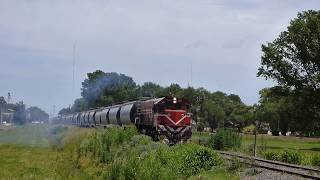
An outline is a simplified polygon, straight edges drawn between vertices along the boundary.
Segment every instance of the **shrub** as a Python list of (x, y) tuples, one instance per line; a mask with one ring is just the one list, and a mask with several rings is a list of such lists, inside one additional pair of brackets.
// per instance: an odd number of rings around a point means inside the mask
[(61, 126), (56, 126), (52, 128), (49, 131), (48, 137), (47, 137), (51, 146), (55, 149), (61, 149), (63, 146), (63, 141), (62, 141), (64, 136), (68, 129), (67, 127)]
[(214, 149), (220, 150), (231, 149), (235, 149), (240, 148), (242, 140), (241, 136), (239, 133), (226, 129), (219, 129), (216, 134), (211, 136), (210, 140), (209, 141), (209, 146), (210, 146)]
[(210, 138), (203, 136), (195, 136), (197, 137), (193, 137), (191, 141), (196, 144), (205, 146), (209, 144), (209, 142)]
[(301, 164), (302, 159), (302, 155), (299, 152), (287, 150), (285, 150), (279, 153), (270, 151), (264, 153), (264, 157), (269, 160), (285, 162), (286, 163), (297, 164)]
[(82, 141), (80, 148), (81, 148), (80, 152), (85, 156), (92, 155), (97, 158), (100, 162), (104, 163), (112, 160), (112, 156), (110, 153), (110, 148), (113, 146), (118, 147), (116, 146), (120, 146), (123, 142), (128, 141), (135, 135), (137, 134), (137, 130), (134, 128), (127, 128), (123, 129), (117, 128), (110, 128), (102, 132), (98, 132), (94, 133), (90, 136)]
[(276, 161), (280, 161), (280, 158), (279, 153), (277, 153), (273, 151), (270, 151), (266, 152), (263, 154), (264, 158), (268, 159), (269, 160)]
[(320, 156), (318, 153), (317, 155), (313, 155), (311, 159), (311, 164), (314, 166), (320, 167)]
[(123, 169), (124, 179), (130, 180), (137, 179), (138, 179), (137, 175), (139, 170), (138, 167), (139, 169), (138, 163), (138, 159), (134, 158), (129, 158), (126, 164), (126, 165)]
[[(197, 174), (202, 171), (208, 170), (214, 167), (218, 166), (222, 164), (222, 160), (220, 156), (215, 152), (212, 149), (201, 146), (194, 144), (180, 144), (182, 145), (177, 145), (173, 147), (162, 146), (145, 157), (144, 161), (149, 162), (153, 162), (147, 166), (152, 169), (156, 168), (158, 173), (162, 169), (161, 177), (165, 177), (169, 176), (173, 179), (177, 179), (179, 177), (188, 177)], [(150, 166), (155, 166), (153, 168)]]
[(114, 161), (111, 165), (110, 164), (107, 168), (102, 175), (103, 175), (105, 179), (114, 180), (122, 179), (122, 173), (121, 175), (123, 168), (123, 163), (117, 160), (118, 161)]
[(281, 153), (280, 154), (280, 161), (293, 164), (301, 164), (302, 159), (302, 155), (299, 152), (286, 150)]
[(217, 154), (210, 150), (205, 148), (201, 148), (203, 149), (195, 149), (191, 152), (185, 155), (187, 156), (183, 159), (182, 166), (182, 170), (181, 168), (182, 174), (183, 174), (187, 176), (194, 175), (198, 173), (202, 170), (208, 170), (217, 165), (220, 163), (217, 157)]
[(242, 167), (242, 162), (237, 158), (233, 157), (231, 160), (231, 162), (228, 168), (228, 170), (232, 171), (236, 171)]
[(280, 131), (278, 130), (271, 130), (272, 135), (275, 136), (279, 136)]
[[(208, 170), (223, 163), (219, 155), (209, 148), (192, 144), (184, 144), (172, 147), (164, 146), (154, 142), (150, 142), (149, 144), (138, 144), (131, 146), (128, 155), (118, 157), (108, 164), (107, 168), (104, 170), (103, 177), (107, 179), (113, 179), (117, 177), (117, 179), (176, 179), (189, 177), (197, 174), (202, 171)], [(148, 151), (141, 152), (141, 147), (145, 147)], [(132, 157), (132, 152), (136, 153)]]
[(214, 149), (221, 150), (225, 149), (225, 145), (226, 143), (224, 141), (223, 133), (221, 133), (217, 132), (214, 136), (213, 134), (209, 142), (213, 148)]
[(198, 122), (196, 128), (198, 132), (202, 132), (203, 131), (205, 127), (204, 123), (200, 122)]
[[(177, 179), (186, 178), (199, 173), (213, 168), (222, 164), (222, 160), (220, 156), (210, 148), (193, 144), (181, 144), (169, 147), (169, 146), (153, 141), (149, 136), (139, 135), (133, 131), (129, 130), (124, 130), (113, 128), (106, 131), (91, 134), (88, 138), (83, 138), (80, 146), (78, 155), (80, 163), (87, 168), (90, 173), (95, 175), (98, 180), (100, 178), (107, 179)], [(88, 163), (92, 157), (96, 158), (95, 164)]]
[(251, 126), (247, 126), (243, 128), (242, 132), (245, 134), (254, 134), (255, 128), (255, 126), (253, 125), (249, 125)]

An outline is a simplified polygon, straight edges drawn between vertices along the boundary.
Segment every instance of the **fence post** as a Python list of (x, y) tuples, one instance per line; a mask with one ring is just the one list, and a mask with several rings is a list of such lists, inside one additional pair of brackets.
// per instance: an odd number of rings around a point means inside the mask
[(257, 136), (257, 132), (255, 128), (254, 133), (254, 157), (256, 157), (256, 146)]

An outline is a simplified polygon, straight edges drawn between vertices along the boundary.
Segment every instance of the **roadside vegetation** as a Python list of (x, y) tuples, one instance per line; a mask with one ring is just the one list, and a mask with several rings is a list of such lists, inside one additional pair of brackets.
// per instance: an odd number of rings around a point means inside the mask
[(209, 178), (211, 173), (218, 173), (220, 177), (233, 177), (225, 171), (223, 160), (213, 149), (195, 144), (182, 144), (171, 147), (161, 143), (152, 141), (150, 137), (143, 135), (139, 135), (134, 127), (125, 129), (113, 128), (103, 131), (99, 131), (92, 134), (82, 141), (79, 147), (72, 151), (72, 156), (80, 167), (89, 175), (96, 178), (115, 179), (169, 179), (190, 178), (194, 176), (204, 176)]
[[(56, 143), (61, 142), (63, 132), (67, 132), (65, 128), (60, 127), (58, 128), (39, 124), (35, 125), (17, 126), (0, 130), (0, 177), (6, 179), (67, 179), (71, 178), (76, 179), (87, 179), (88, 176), (75, 166), (65, 153), (55, 148), (58, 144)], [(51, 134), (56, 129), (60, 129), (58, 134)]]
[[(289, 136), (274, 136), (262, 134), (258, 134), (257, 137), (257, 143), (256, 147), (258, 156), (271, 160), (279, 161), (296, 164), (309, 166), (320, 167), (320, 139), (318, 138), (295, 137)], [(208, 132), (194, 132), (191, 142), (201, 145), (205, 146), (210, 147), (217, 150), (224, 150), (235, 151), (247, 154), (248, 155), (253, 155), (254, 135), (241, 134), (230, 130), (220, 130), (213, 134)]]
[[(238, 179), (237, 175), (228, 173), (228, 165), (224, 163), (223, 159), (211, 148), (192, 143), (170, 146), (154, 141), (149, 137), (138, 133), (135, 127), (98, 129), (90, 128), (91, 129), (63, 126), (31, 125), (14, 127), (9, 130), (4, 130), (0, 131), (0, 137), (2, 137), (0, 145), (0, 176), (10, 179), (147, 179), (213, 179)], [(10, 133), (10, 140), (6, 139), (3, 135)]]

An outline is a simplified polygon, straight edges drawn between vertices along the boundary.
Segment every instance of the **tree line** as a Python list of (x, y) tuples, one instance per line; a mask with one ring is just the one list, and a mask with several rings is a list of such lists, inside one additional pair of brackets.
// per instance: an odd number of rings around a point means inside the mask
[(229, 124), (235, 127), (240, 131), (243, 127), (252, 123), (254, 112), (253, 106), (249, 106), (243, 103), (240, 97), (234, 94), (227, 94), (219, 91), (215, 92), (211, 92), (203, 88), (195, 88), (191, 87), (183, 88), (179, 85), (174, 83), (167, 87), (163, 87), (152, 82), (147, 82), (142, 85), (137, 85), (131, 77), (113, 72), (108, 73), (99, 70), (87, 74), (87, 78), (82, 83), (81, 98), (77, 99), (71, 107), (62, 109), (59, 113), (62, 114), (72, 112), (77, 112), (95, 108), (108, 106), (119, 102), (126, 101), (143, 97), (160, 97), (164, 96), (181, 97), (188, 99), (192, 103), (191, 111), (193, 114), (193, 119), (197, 122), (199, 130), (201, 130), (208, 125), (211, 129), (215, 129), (219, 127), (223, 127)]
[(273, 41), (262, 45), (262, 50), (263, 54), (261, 58), (261, 65), (258, 71), (258, 76), (273, 80), (277, 82), (277, 86), (268, 89), (264, 89), (259, 92), (261, 96), (258, 109), (258, 117), (263, 120), (267, 120), (274, 124), (278, 124), (273, 128), (285, 133), (289, 128), (292, 131), (300, 132), (307, 136), (320, 135), (320, 11), (310, 10), (298, 13), (297, 17), (290, 21), (289, 25), (285, 31), (281, 32), (279, 36)]
[(62, 109), (59, 114), (81, 111), (94, 108), (106, 106), (119, 102), (146, 96), (151, 97), (169, 96), (182, 97), (189, 99), (192, 104), (191, 111), (200, 131), (203, 127), (208, 126), (212, 129), (229, 126), (241, 131), (246, 125), (255, 124), (259, 127), (264, 124), (269, 124), (273, 134), (278, 135), (280, 131), (283, 136), (289, 131), (306, 136), (320, 136), (320, 11), (309, 10), (298, 13), (297, 17), (292, 20), (286, 30), (282, 32), (274, 41), (262, 45), (262, 50), (261, 65), (258, 70), (257, 76), (276, 81), (276, 86), (262, 89), (259, 93), (260, 97), (259, 102), (251, 106), (244, 104), (238, 95), (232, 94), (227, 94), (219, 91), (215, 92), (211, 92), (203, 88), (195, 88), (191, 87), (183, 88), (176, 84), (172, 84), (166, 88), (152, 82), (147, 82), (142, 85), (137, 85), (131, 77), (113, 72), (104, 72), (100, 70), (87, 74), (88, 76), (82, 83), (81, 98), (77, 99), (71, 107)]
[(13, 103), (8, 103), (6, 102), (4, 97), (2, 95), (0, 98), (0, 112), (3, 113), (12, 113), (12, 117), (8, 117), (2, 116), (2, 121), (6, 121), (9, 123), (8, 121), (12, 120), (12, 122), (11, 123), (23, 125), (22, 124), (30, 123), (33, 121), (44, 122), (48, 122), (49, 120), (49, 115), (44, 111), (38, 107), (33, 106), (31, 107), (26, 108), (26, 105), (21, 101), (17, 103), (11, 104)]

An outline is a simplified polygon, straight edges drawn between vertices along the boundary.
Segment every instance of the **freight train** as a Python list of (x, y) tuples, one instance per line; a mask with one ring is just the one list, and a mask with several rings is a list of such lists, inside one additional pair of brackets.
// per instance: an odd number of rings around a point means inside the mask
[(135, 125), (140, 132), (150, 136), (155, 140), (160, 140), (170, 144), (174, 144), (186, 141), (191, 138), (192, 132), (191, 123), (192, 115), (189, 110), (190, 108), (190, 102), (184, 98), (166, 97), (159, 98), (144, 98), (132, 101), (121, 103), (106, 107), (68, 114), (62, 115), (55, 119), (53, 123), (66, 124), (71, 124), (83, 127), (95, 127), (100, 126), (104, 127), (113, 126), (120, 126)]

